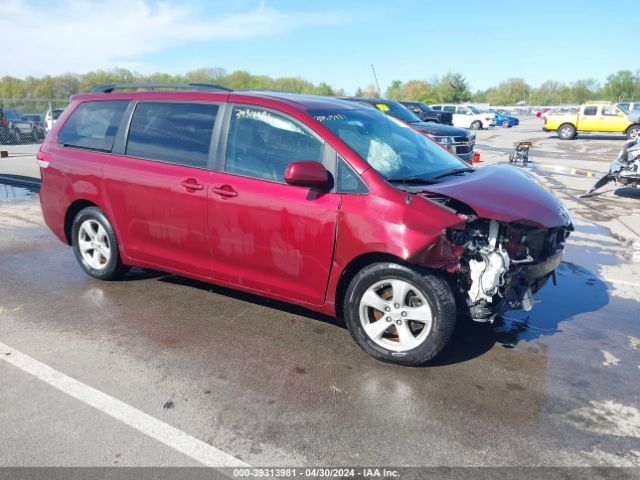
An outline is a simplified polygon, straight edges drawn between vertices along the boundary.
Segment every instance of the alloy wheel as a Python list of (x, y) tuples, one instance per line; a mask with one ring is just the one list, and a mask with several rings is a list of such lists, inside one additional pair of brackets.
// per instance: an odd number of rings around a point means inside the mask
[(368, 337), (379, 346), (392, 351), (400, 352), (414, 349), (423, 343), (431, 331), (433, 323), (433, 317), (431, 308), (425, 297), (416, 286), (405, 280), (399, 279), (391, 279), (377, 282), (369, 287), (365, 292), (360, 302), (359, 309), (360, 322)]
[(93, 219), (88, 219), (82, 223), (78, 231), (78, 245), (83, 261), (92, 268), (98, 270), (105, 268), (110, 260), (111, 254), (111, 250), (107, 233), (103, 226), (97, 221)]

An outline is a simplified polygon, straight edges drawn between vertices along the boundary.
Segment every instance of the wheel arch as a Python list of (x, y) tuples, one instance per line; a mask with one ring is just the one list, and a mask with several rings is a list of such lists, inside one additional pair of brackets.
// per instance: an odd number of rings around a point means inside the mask
[(335, 294), (335, 309), (337, 318), (343, 318), (343, 303), (345, 294), (349, 284), (356, 274), (366, 266), (374, 263), (383, 262), (390, 262), (413, 268), (415, 268), (415, 265), (393, 254), (382, 252), (368, 252), (354, 258), (343, 268), (337, 283)]
[(71, 237), (73, 221), (76, 216), (79, 212), (85, 208), (90, 207), (96, 207), (102, 209), (102, 208), (93, 202), (85, 199), (77, 199), (68, 207), (65, 214), (64, 225), (64, 232), (67, 244), (71, 245), (72, 241)]
[(624, 134), (627, 135), (630, 129), (636, 127), (640, 128), (640, 123), (636, 122), (631, 124), (625, 129)]

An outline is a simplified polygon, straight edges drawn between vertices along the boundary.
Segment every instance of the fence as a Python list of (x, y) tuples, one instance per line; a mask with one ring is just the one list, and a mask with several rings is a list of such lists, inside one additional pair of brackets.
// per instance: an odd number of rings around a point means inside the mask
[(51, 116), (46, 113), (51, 109), (62, 109), (66, 107), (69, 99), (43, 98), (0, 98), (0, 145), (9, 145), (39, 143), (44, 139), (51, 126)]

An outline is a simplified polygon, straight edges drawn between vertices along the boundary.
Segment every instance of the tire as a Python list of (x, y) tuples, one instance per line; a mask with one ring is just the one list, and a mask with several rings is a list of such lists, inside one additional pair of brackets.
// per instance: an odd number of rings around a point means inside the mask
[(504, 120), (501, 124), (502, 127), (505, 128), (509, 128), (510, 126), (510, 124), (508, 120)]
[(96, 207), (87, 207), (80, 211), (73, 220), (72, 229), (72, 244), (74, 253), (78, 262), (82, 268), (89, 276), (103, 280), (114, 280), (122, 276), (129, 268), (121, 263), (116, 237), (109, 221), (101, 210)]
[(636, 139), (640, 133), (640, 124), (632, 124), (626, 131), (626, 135), (629, 140)]
[(481, 130), (483, 127), (482, 122), (478, 120), (474, 121), (470, 124), (470, 129), (475, 130)]
[(557, 130), (558, 135), (560, 139), (565, 140), (570, 140), (576, 137), (577, 131), (576, 133), (576, 129), (573, 125), (569, 124), (562, 124)]
[(21, 133), (18, 129), (14, 129), (12, 133), (11, 138), (13, 144), (18, 145), (22, 143), (22, 137)]
[[(410, 366), (422, 365), (435, 357), (445, 347), (453, 332), (456, 321), (456, 305), (455, 298), (448, 284), (441, 278), (433, 274), (392, 263), (373, 263), (361, 270), (351, 281), (346, 291), (343, 309), (346, 324), (353, 338), (364, 351), (376, 359), (391, 363)], [(377, 307), (370, 306), (373, 302)]]

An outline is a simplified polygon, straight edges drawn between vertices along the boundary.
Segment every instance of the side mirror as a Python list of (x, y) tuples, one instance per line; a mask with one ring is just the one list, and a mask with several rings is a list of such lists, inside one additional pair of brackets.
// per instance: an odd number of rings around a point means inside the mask
[(287, 184), (312, 188), (325, 189), (329, 186), (329, 173), (321, 163), (314, 161), (294, 161), (287, 166), (284, 177)]

